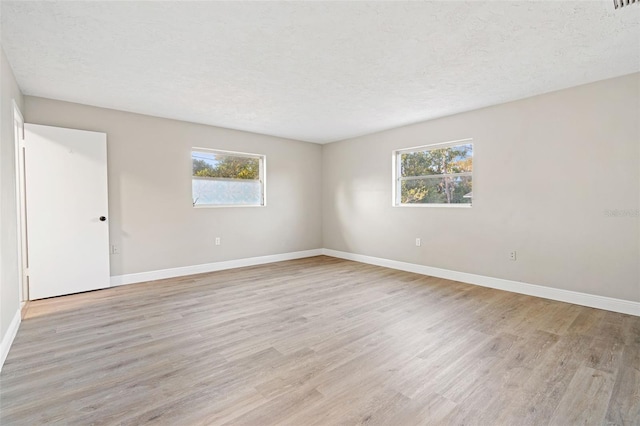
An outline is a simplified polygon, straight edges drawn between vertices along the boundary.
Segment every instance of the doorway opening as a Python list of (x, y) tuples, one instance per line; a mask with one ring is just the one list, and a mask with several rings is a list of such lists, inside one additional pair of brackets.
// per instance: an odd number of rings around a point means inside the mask
[(19, 293), (21, 308), (29, 299), (28, 266), (27, 233), (26, 210), (25, 182), (24, 125), (24, 119), (16, 102), (13, 99), (14, 146), (15, 152), (16, 205), (17, 230), (18, 276)]

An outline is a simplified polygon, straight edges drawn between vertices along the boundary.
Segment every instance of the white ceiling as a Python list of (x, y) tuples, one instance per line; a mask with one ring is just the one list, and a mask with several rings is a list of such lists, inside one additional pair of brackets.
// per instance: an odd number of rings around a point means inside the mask
[(325, 143), (616, 76), (640, 71), (640, 3), (614, 10), (612, 0), (578, 1), (298, 2), (28, 2), (2, 0), (2, 43), (23, 93), (27, 94), (314, 142)]

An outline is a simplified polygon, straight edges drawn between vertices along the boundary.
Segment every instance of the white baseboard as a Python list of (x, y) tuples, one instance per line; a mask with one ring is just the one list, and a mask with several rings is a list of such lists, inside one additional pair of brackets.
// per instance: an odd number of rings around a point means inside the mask
[(559, 301), (632, 315), (640, 316), (640, 302), (631, 301), (595, 295), (525, 283), (521, 282), (443, 269), (403, 262), (357, 254), (327, 249), (323, 249), (322, 254), (329, 256), (400, 270), (482, 286)]
[(22, 310), (18, 309), (11, 322), (7, 331), (0, 344), (0, 371), (1, 371), (15, 337), (19, 328), (21, 321), (21, 311)]
[[(638, 316), (640, 316), (640, 302), (631, 301), (554, 288), (515, 281), (444, 269), (351, 253), (327, 249), (315, 249), (309, 250), (225, 261), (146, 272), (112, 276), (110, 283), (111, 287), (149, 281), (204, 273), (316, 256), (324, 255), (425, 275), (523, 294), (559, 301)], [(4, 357), (5, 343), (3, 339), (2, 346)], [(11, 339), (15, 336), (17, 326)]]
[(310, 250), (247, 258), (225, 261), (189, 266), (167, 269), (113, 276), (111, 277), (110, 284), (111, 287), (142, 282), (204, 273), (236, 268), (258, 265), (276, 262), (310, 257), (322, 255), (323, 249), (314, 249)]

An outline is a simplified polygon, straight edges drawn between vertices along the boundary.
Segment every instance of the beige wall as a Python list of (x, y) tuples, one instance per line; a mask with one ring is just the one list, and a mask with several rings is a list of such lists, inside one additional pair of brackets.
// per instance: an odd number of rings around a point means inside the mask
[[(638, 210), (640, 206), (640, 73), (622, 77), (331, 144), (323, 146), (323, 235), (325, 248), (570, 290), (640, 302), (640, 230), (638, 217), (609, 217), (606, 210)], [(474, 204), (472, 209), (391, 207), (391, 156), (394, 149), (455, 140), (474, 138)], [(512, 250), (517, 250), (518, 261), (510, 261), (507, 254)], [(422, 247), (415, 247), (415, 237), (422, 237)]]
[[(33, 123), (102, 131), (108, 134), (110, 202), (110, 239), (122, 252), (112, 257), (111, 275), (117, 275), (324, 247), (354, 253), (640, 302), (640, 229), (638, 216), (612, 217), (605, 213), (611, 210), (635, 211), (640, 208), (640, 73), (548, 94), (323, 146), (272, 137), (32, 97), (25, 97), (25, 119)], [(394, 149), (473, 137), (475, 145), (474, 206), (470, 209), (391, 207), (391, 154)], [(190, 197), (190, 147), (199, 146), (267, 154), (268, 162), (268, 206), (264, 208), (192, 209)], [(518, 261), (507, 259), (510, 250), (518, 251)], [(423, 238), (423, 247), (415, 247), (415, 237)], [(222, 237), (222, 246), (214, 246), (215, 236)]]
[[(107, 132), (110, 236), (111, 243), (120, 246), (120, 254), (111, 256), (111, 275), (151, 271), (235, 259), (321, 248), (321, 145), (130, 113), (26, 96), (25, 101), (25, 121), (31, 123)], [(191, 150), (193, 146), (263, 154), (267, 155), (267, 206), (248, 208), (193, 208), (191, 196)], [(221, 237), (221, 246), (214, 246), (214, 237)]]
[(22, 96), (4, 52), (0, 46), (0, 232), (1, 236), (0, 243), (0, 341), (4, 338), (11, 321), (19, 308), (19, 301), (17, 243), (17, 223), (15, 167), (15, 148), (12, 100), (15, 100), (22, 112), (24, 113)]

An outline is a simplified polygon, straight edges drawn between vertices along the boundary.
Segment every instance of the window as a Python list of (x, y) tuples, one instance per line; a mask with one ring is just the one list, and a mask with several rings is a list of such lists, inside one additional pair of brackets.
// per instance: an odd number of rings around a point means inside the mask
[(419, 205), (444, 206), (471, 206), (472, 198), (473, 144), (471, 140), (459, 141), (399, 150), (394, 152), (394, 184), (393, 188), (394, 196), (393, 202), (395, 206)]
[(192, 152), (192, 199), (194, 207), (219, 206), (266, 206), (265, 187), (265, 179), (266, 159), (264, 155), (242, 153), (194, 148)]

